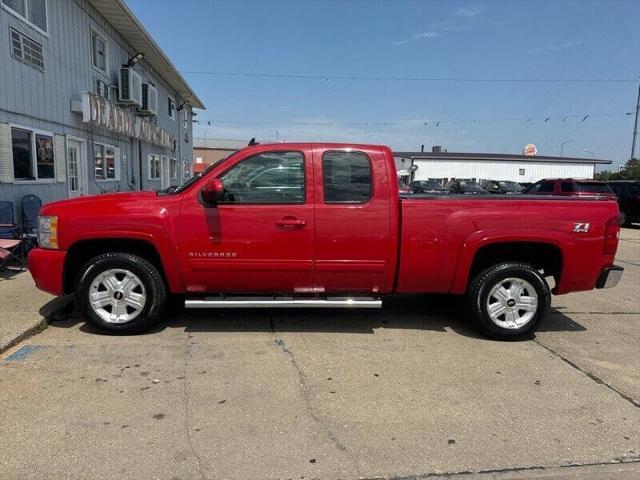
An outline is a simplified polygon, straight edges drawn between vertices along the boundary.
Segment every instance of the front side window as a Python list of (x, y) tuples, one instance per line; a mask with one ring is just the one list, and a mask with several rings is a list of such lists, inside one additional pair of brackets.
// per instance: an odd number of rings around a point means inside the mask
[(91, 34), (92, 50), (92, 63), (95, 68), (105, 73), (107, 69), (106, 50), (106, 42), (104, 36), (93, 30), (92, 30)]
[(537, 191), (540, 193), (552, 193), (554, 190), (554, 182), (550, 181), (542, 181)]
[(370, 199), (372, 191), (371, 168), (369, 159), (365, 154), (358, 152), (329, 151), (324, 153), (322, 160), (324, 191), (324, 203), (365, 203)]
[(54, 158), (53, 137), (50, 135), (38, 133), (18, 128), (11, 128), (14, 175), (15, 180), (45, 180), (55, 178)]
[(234, 166), (220, 177), (224, 184), (225, 191), (224, 202), (238, 204), (295, 204), (304, 203), (305, 197), (304, 155), (299, 152), (267, 152), (247, 158)]
[(113, 180), (117, 179), (117, 172), (116, 151), (114, 147), (109, 145), (94, 143), (95, 171), (95, 176), (96, 180)]
[(561, 191), (566, 193), (567, 192), (573, 192), (574, 190), (573, 186), (574, 187), (572, 182), (562, 182), (561, 185)]
[(47, 31), (47, 23), (46, 0), (1, 0), (3, 6), (4, 6), (37, 28), (46, 33)]

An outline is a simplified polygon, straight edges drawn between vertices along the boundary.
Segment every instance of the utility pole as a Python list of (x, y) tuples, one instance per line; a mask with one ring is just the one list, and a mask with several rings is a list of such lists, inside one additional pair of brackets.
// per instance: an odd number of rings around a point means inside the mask
[(635, 158), (635, 150), (636, 140), (638, 132), (638, 123), (640, 107), (640, 84), (639, 82), (638, 93), (637, 102), (636, 106), (635, 117), (634, 129), (633, 133), (631, 153), (631, 159)]

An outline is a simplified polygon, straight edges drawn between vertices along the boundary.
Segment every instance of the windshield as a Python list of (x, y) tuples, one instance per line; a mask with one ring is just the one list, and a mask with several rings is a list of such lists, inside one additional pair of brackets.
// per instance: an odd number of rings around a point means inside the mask
[(471, 191), (480, 192), (485, 192), (485, 190), (476, 182), (460, 182), (460, 190), (466, 192), (473, 192)]
[(213, 164), (209, 165), (206, 169), (188, 179), (186, 182), (179, 186), (173, 186), (166, 189), (157, 191), (157, 195), (170, 194), (175, 194), (179, 193), (183, 191), (198, 180), (200, 178), (204, 176), (217, 165), (221, 162), (226, 160), (237, 153), (239, 151), (235, 151), (226, 157)]
[(509, 181), (500, 181), (499, 184), (502, 190), (506, 192), (511, 192), (518, 193), (522, 191), (522, 188), (518, 183)]
[(576, 183), (576, 191), (580, 192), (595, 193), (612, 193), (612, 191), (608, 184), (595, 182), (590, 183), (584, 182)]
[(434, 181), (422, 181), (424, 182), (420, 182), (421, 189), (422, 188), (428, 190), (444, 190), (444, 189), (438, 182)]

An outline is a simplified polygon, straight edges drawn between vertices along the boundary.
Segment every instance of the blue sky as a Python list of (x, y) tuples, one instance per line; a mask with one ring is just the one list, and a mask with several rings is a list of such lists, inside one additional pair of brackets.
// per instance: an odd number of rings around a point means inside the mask
[(607, 115), (634, 111), (640, 71), (640, 1), (523, 1), (477, 2), (427, 1), (287, 1), (127, 0), (132, 9), (180, 71), (318, 75), (322, 76), (492, 79), (637, 79), (631, 82), (480, 82), (313, 79), (183, 74), (208, 108), (199, 113), (194, 135), (212, 138), (318, 141), (326, 140), (385, 143), (397, 150), (418, 150), (421, 146), (442, 145), (450, 151), (517, 153), (529, 142), (537, 145), (539, 154), (559, 155), (561, 142), (571, 141), (564, 146), (565, 156), (594, 156), (620, 163), (629, 158), (633, 120), (631, 115)]

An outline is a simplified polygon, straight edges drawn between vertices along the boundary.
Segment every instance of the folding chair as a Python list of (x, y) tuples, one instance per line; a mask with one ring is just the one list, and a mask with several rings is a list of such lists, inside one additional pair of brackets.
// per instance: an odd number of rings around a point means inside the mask
[(37, 236), (38, 238), (38, 215), (42, 205), (42, 201), (37, 195), (29, 194), (22, 197), (21, 202), (22, 222), (21, 220), (22, 228), (21, 235), (23, 242), (23, 250), (26, 258), (26, 253), (32, 248), (38, 245)]
[(17, 263), (20, 269), (24, 268), (24, 258), (21, 247), (20, 231), (19, 227), (15, 224), (14, 217), (14, 204), (10, 201), (0, 201), (0, 270), (8, 267), (13, 263)]

